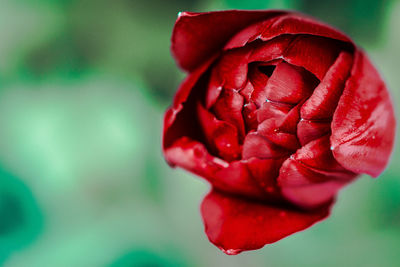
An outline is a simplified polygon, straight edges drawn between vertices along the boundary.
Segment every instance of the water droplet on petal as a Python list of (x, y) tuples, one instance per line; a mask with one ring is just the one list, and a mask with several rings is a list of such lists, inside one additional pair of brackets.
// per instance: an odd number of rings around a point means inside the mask
[(219, 158), (213, 158), (213, 162), (216, 164), (221, 166), (225, 168), (229, 167), (229, 163)]
[(243, 250), (237, 249), (228, 249), (226, 250), (222, 249), (222, 251), (229, 255), (235, 255), (241, 252)]

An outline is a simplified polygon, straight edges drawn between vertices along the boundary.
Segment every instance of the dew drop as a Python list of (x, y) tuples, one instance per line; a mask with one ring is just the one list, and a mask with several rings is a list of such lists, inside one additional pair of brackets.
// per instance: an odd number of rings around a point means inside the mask
[(226, 250), (222, 249), (223, 252), (229, 255), (236, 255), (242, 251), (239, 249), (228, 249)]
[(228, 163), (225, 161), (221, 159), (217, 158), (213, 158), (213, 162), (216, 164), (221, 166), (225, 168), (229, 167), (229, 163)]

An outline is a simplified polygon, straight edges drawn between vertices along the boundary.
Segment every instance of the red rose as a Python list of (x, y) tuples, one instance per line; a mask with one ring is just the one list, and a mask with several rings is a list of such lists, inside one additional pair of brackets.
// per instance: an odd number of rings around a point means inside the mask
[(166, 160), (173, 166), (179, 166), (204, 178), (212, 184), (213, 190), (204, 198), (201, 209), (206, 232), (211, 242), (228, 254), (236, 254), (244, 250), (256, 249), (308, 227), (329, 215), (329, 210), (338, 190), (362, 173), (377, 177), (387, 164), (393, 146), (395, 131), (395, 118), (389, 94), (384, 83), (366, 55), (347, 36), (328, 26), (300, 14), (281, 11), (225, 11), (204, 13), (181, 13), (176, 22), (172, 38), (172, 51), (177, 63), (190, 73), (177, 92), (172, 106), (165, 115), (163, 140), (163, 149)]

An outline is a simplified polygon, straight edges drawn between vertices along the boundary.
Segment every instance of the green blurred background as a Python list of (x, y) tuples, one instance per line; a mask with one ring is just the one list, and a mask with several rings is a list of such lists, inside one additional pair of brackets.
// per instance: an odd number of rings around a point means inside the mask
[(378, 0), (342, 0), (330, 1), (308, 0), (169, 0), (58, 0), (0, 0), (0, 265), (14, 267), (173, 266), (400, 266), (400, 153), (398, 144), (387, 171), (378, 179), (364, 177), (342, 191), (330, 218), (308, 230), (291, 236), (257, 251), (247, 252), (237, 256), (227, 256), (209, 243), (204, 233), (198, 206), (208, 187), (206, 183), (181, 170), (169, 169), (160, 152), (161, 128), (163, 114), (184, 74), (177, 69), (169, 51), (171, 31), (178, 12), (229, 9), (295, 9), (317, 17), (342, 29), (366, 49), (386, 80), (397, 107), (400, 102), (400, 51), (400, 1)]

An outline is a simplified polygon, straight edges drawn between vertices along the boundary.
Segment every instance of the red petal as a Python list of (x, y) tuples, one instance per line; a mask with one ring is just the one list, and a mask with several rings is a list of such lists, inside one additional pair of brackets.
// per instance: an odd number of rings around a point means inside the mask
[(315, 75), (319, 80), (323, 80), (326, 73), (331, 66), (335, 61), (342, 49), (350, 49), (339, 41), (321, 37), (305, 35), (298, 35), (295, 39), (289, 46), (287, 50), (285, 50), (283, 57), (286, 61), (294, 65), (301, 66)]
[(283, 163), (278, 180), (278, 182), (281, 187), (282, 192), (285, 197), (294, 203), (302, 207), (309, 208), (314, 208), (323, 204), (330, 200), (334, 197), (338, 190), (354, 178), (355, 174), (344, 169), (334, 158), (330, 150), (329, 136), (325, 136), (321, 138), (310, 142), (305, 146), (300, 149), (293, 155)]
[(265, 120), (273, 118), (279, 118), (287, 115), (293, 107), (294, 106), (290, 105), (279, 103), (269, 101), (265, 102), (264, 102), (260, 108), (257, 113), (257, 119), (259, 123), (263, 122)]
[[(297, 104), (303, 99), (309, 96), (317, 85), (319, 81), (310, 73), (304, 69), (300, 67), (294, 66), (285, 62), (280, 62), (277, 66), (269, 80), (267, 85), (265, 89), (265, 95), (263, 99), (259, 100), (262, 104), (267, 99), (272, 101), (293, 104)], [(253, 100), (256, 102), (258, 100)]]
[(283, 35), (272, 39), (268, 42), (264, 42), (254, 45), (253, 51), (250, 56), (249, 62), (270, 62), (274, 60), (281, 59), (284, 52), (287, 48), (294, 38), (292, 35)]
[(329, 137), (330, 136), (326, 135), (318, 139), (310, 142), (297, 151), (292, 157), (293, 159), (302, 163), (312, 168), (320, 170), (326, 172), (347, 172), (334, 158), (330, 149), (330, 142)]
[(350, 75), (353, 59), (351, 54), (347, 52), (342, 52), (327, 73), (322, 81), (315, 89), (311, 96), (304, 104), (301, 109), (301, 117), (310, 120), (332, 118), (334, 112), (336, 108), (348, 77)]
[(218, 98), (223, 88), (223, 82), (219, 74), (218, 68), (212, 68), (212, 69), (210, 77), (206, 94), (205, 105), (207, 109), (211, 108)]
[(260, 106), (265, 102), (266, 98), (265, 88), (269, 79), (269, 77), (265, 74), (260, 71), (259, 68), (258, 64), (255, 65), (253, 64), (249, 66), (249, 71), (248, 78), (252, 85), (254, 89), (251, 94), (251, 100), (258, 106)]
[(284, 149), (277, 146), (264, 137), (256, 133), (252, 132), (247, 135), (244, 141), (242, 155), (242, 159), (248, 159), (254, 157), (263, 159), (276, 158), (280, 158), (287, 155), (289, 153)]
[(186, 70), (191, 71), (203, 62), (220, 51), (229, 39), (236, 33), (246, 27), (256, 22), (270, 18), (277, 15), (286, 14), (286, 12), (276, 11), (224, 11), (200, 13), (181, 12), (175, 24), (172, 36), (172, 43), (171, 50), (176, 60), (181, 67)]
[(225, 194), (215, 191), (211, 191), (204, 199), (201, 206), (201, 211), (205, 227), (206, 233), (210, 241), (226, 253), (230, 255), (234, 255), (246, 250), (251, 250), (260, 248), (267, 244), (275, 242), (294, 233), (305, 229), (317, 222), (325, 218), (329, 215), (329, 207), (325, 207), (311, 212), (307, 212), (288, 208), (255, 202)]
[(228, 89), (224, 89), (221, 93), (216, 103), (214, 104), (213, 109), (217, 117), (221, 120), (228, 122), (233, 125), (235, 125), (241, 138), (243, 139), (245, 135), (245, 127), (243, 118), (242, 113), (242, 109), (244, 102), (243, 98), (237, 91)]
[(250, 100), (251, 95), (254, 89), (253, 85), (249, 81), (247, 82), (245, 87), (238, 92), (244, 97), (246, 102), (249, 102)]
[[(186, 79), (182, 83), (176, 93), (174, 98), (173, 105), (166, 111), (164, 119), (163, 140), (163, 147), (164, 149), (170, 145), (179, 138), (186, 135), (187, 136), (197, 135), (197, 129), (196, 122), (192, 119), (195, 115), (195, 105), (193, 100), (188, 104), (184, 106), (183, 103), (187, 102), (190, 96), (193, 92), (193, 88), (203, 79), (200, 79), (215, 58), (212, 58), (206, 62), (194, 71), (188, 75)], [(202, 93), (200, 90), (194, 90), (194, 94), (192, 100), (198, 95)]]
[(164, 151), (165, 158), (171, 165), (181, 167), (198, 175), (206, 179), (215, 187), (226, 192), (250, 196), (254, 198), (265, 199), (265, 192), (259, 187), (258, 183), (254, 180), (249, 172), (246, 164), (240, 161), (233, 162), (229, 163), (219, 158), (210, 155), (204, 145), (198, 142), (185, 137), (183, 137), (175, 142), (173, 145)]
[(376, 177), (382, 172), (388, 162), (393, 147), (395, 132), (395, 121), (393, 108), (389, 94), (380, 76), (367, 57), (363, 52), (358, 51), (355, 56), (354, 62), (354, 66), (336, 110), (333, 117), (331, 143), (334, 156), (338, 162), (347, 169), (357, 173), (365, 173)]
[(199, 102), (197, 110), (199, 121), (207, 142), (210, 147), (214, 151), (221, 157), (226, 160), (230, 161), (240, 158), (241, 148), (239, 144), (239, 140), (238, 131), (235, 126), (227, 122), (219, 120), (211, 113), (204, 108)]
[(246, 124), (246, 128), (247, 132), (254, 131), (257, 129), (258, 124), (257, 117), (257, 113), (258, 111), (256, 105), (252, 102), (248, 103), (243, 106), (243, 116)]
[(297, 136), (302, 146), (313, 140), (317, 139), (325, 135), (330, 132), (331, 128), (331, 122), (329, 121), (316, 121), (301, 119), (297, 125)]
[(290, 150), (295, 150), (299, 148), (300, 147), (299, 142), (295, 134), (288, 133), (279, 131), (279, 127), (276, 124), (280, 122), (276, 120), (278, 119), (268, 119), (259, 124), (257, 129), (257, 133), (268, 139), (271, 142), (277, 145)]
[(279, 187), (277, 185), (277, 178), (279, 175), (279, 170), (282, 164), (285, 160), (285, 158), (269, 159), (265, 159), (251, 158), (245, 161), (251, 174), (253, 178), (266, 193), (270, 197), (269, 201), (278, 201), (276, 200), (282, 201)]
[(322, 23), (313, 18), (307, 17), (305, 15), (297, 13), (288, 13), (290, 14), (278, 16), (268, 20), (256, 23), (246, 28), (233, 37), (226, 46), (225, 49), (229, 49), (243, 46), (247, 43), (259, 39), (266, 41), (283, 34), (307, 34), (326, 37), (352, 43), (350, 39), (342, 33), (329, 26)]
[(278, 179), (278, 184), (280, 185), (282, 194), (291, 202), (303, 208), (309, 209), (313, 209), (322, 205), (332, 200), (336, 194), (338, 190), (349, 182), (345, 180), (335, 179), (342, 176), (327, 176), (290, 158), (282, 165)]

